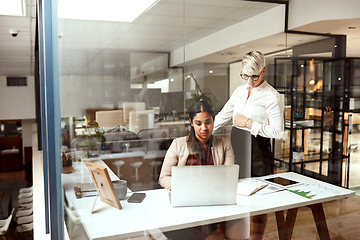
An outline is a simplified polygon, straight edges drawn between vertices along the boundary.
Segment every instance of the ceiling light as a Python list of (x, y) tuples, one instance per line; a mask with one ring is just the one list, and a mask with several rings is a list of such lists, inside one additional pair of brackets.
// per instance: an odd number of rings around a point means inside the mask
[(93, 0), (59, 0), (58, 13), (59, 18), (66, 19), (96, 20), (101, 21), (131, 22), (133, 21), (140, 15), (149, 9), (156, 4), (159, 0)]
[(231, 56), (235, 54), (234, 52), (220, 52), (219, 55), (224, 56)]
[(315, 84), (315, 80), (313, 79), (312, 78), (309, 82), (310, 85), (314, 85)]
[(24, 0), (0, 0), (0, 15), (22, 16), (25, 16), (26, 14), (26, 5)]
[(354, 26), (350, 26), (347, 28), (352, 30), (357, 28)]
[(214, 71), (213, 70), (209, 70), (209, 72), (211, 75)]

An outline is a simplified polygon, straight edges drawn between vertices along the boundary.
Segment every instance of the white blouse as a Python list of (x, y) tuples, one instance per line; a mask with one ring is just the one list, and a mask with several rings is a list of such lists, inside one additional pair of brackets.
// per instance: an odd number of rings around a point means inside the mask
[(252, 135), (256, 136), (258, 135), (269, 138), (284, 139), (284, 122), (283, 107), (280, 100), (280, 94), (270, 85), (265, 80), (263, 83), (255, 88), (253, 88), (249, 98), (247, 98), (248, 94), (249, 85), (247, 84), (237, 87), (220, 112), (216, 115), (214, 125), (214, 132), (218, 129), (226, 124), (229, 120), (237, 115), (242, 115), (252, 120), (253, 121), (251, 129), (245, 128), (240, 128), (251, 132)]

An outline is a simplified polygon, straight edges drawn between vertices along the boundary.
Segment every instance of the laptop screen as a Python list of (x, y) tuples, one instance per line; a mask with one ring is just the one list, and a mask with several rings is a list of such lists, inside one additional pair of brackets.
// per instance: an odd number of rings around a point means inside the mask
[(236, 204), (236, 196), (238, 179), (239, 169), (239, 165), (206, 165), (204, 166), (176, 166), (172, 167), (171, 192), (171, 204), (174, 206), (192, 206), (217, 205)]

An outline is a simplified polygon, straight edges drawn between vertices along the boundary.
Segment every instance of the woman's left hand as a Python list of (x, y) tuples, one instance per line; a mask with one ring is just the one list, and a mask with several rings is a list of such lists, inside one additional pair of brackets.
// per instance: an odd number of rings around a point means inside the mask
[(252, 120), (242, 115), (236, 115), (234, 119), (233, 120), (233, 125), (237, 127), (244, 127), (251, 128), (252, 122)]
[(233, 121), (233, 125), (239, 127), (245, 127), (245, 123), (247, 119), (245, 116), (241, 115), (236, 115)]

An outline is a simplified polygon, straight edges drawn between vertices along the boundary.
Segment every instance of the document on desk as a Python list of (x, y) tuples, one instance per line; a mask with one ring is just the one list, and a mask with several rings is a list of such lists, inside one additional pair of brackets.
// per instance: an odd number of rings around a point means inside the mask
[(289, 191), (293, 193), (301, 196), (308, 199), (319, 199), (343, 194), (343, 192), (337, 188), (336, 188), (322, 184), (317, 183), (315, 184), (303, 183), (305, 184), (294, 186), (293, 187), (286, 189)]
[(252, 178), (249, 178), (245, 179), (240, 179), (238, 183), (237, 190), (237, 194), (240, 195), (249, 196), (260, 191), (265, 188), (268, 184), (262, 181)]

